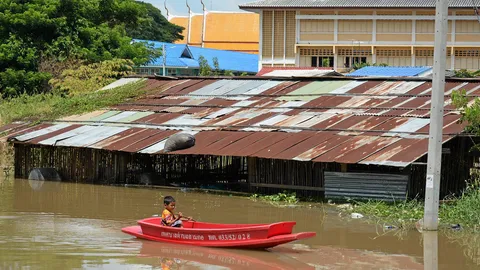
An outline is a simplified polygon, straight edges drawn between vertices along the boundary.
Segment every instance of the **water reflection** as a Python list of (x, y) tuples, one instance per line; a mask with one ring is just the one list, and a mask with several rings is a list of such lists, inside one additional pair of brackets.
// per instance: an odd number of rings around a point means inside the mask
[(314, 267), (288, 256), (279, 253), (264, 251), (255, 251), (227, 249), (198, 247), (185, 245), (179, 245), (147, 241), (141, 241), (141, 246), (139, 256), (149, 258), (153, 257), (157, 259), (157, 265), (167, 266), (171, 269), (177, 269), (172, 266), (179, 267), (193, 261), (197, 264), (221, 266), (230, 269), (283, 269), (287, 270), (294, 269), (316, 269)]
[(423, 265), (410, 256), (400, 255), (390, 255), (382, 253), (331, 247), (311, 247), (300, 244), (283, 245), (266, 251), (256, 251), (197, 247), (139, 240), (124, 241), (125, 246), (129, 246), (132, 250), (138, 247), (140, 251), (137, 258), (146, 264), (148, 259), (151, 267), (160, 267), (160, 269), (190, 269), (193, 265), (206, 267), (211, 266), (221, 267), (225, 269), (329, 269), (335, 270), (344, 269), (368, 270), (373, 269), (419, 270), (423, 269)]
[(427, 270), (437, 270), (438, 268), (438, 232), (436, 231), (423, 231), (423, 235), (424, 257), (424, 269)]

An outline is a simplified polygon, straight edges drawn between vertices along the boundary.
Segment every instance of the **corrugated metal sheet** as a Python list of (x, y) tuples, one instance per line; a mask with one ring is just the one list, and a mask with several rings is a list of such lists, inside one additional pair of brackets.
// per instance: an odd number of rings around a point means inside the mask
[(61, 141), (57, 142), (56, 146), (66, 146), (81, 147), (85, 147), (91, 144), (98, 142), (123, 131), (124, 131), (130, 128), (126, 127), (116, 127), (102, 126), (98, 126), (91, 130), (87, 133), (83, 133), (69, 138)]
[(343, 136), (335, 135), (321, 142), (321, 143), (299, 155), (293, 158), (293, 160), (304, 161), (309, 161), (314, 159), (319, 156), (324, 154), (338, 146), (350, 140), (355, 137), (347, 136)]
[(67, 117), (61, 118), (60, 119), (60, 120), (67, 121), (82, 121), (89, 120), (93, 118), (103, 114), (107, 112), (107, 110), (99, 110), (95, 111), (87, 113), (80, 115), (72, 115)]
[(107, 90), (122, 86), (126, 85), (126, 84), (138, 82), (146, 79), (138, 78), (122, 78), (102, 88), (101, 90)]
[(208, 95), (217, 89), (221, 88), (222, 86), (226, 85), (231, 81), (229, 80), (218, 80), (197, 90), (190, 93), (190, 95)]
[(285, 139), (280, 141), (261, 150), (253, 154), (255, 156), (261, 158), (270, 158), (275, 159), (281, 153), (285, 151), (289, 151), (289, 149), (295, 147), (302, 142), (310, 138), (315, 135), (315, 132), (304, 131), (291, 135)]
[(188, 155), (203, 154), (204, 150), (209, 148), (210, 145), (226, 137), (225, 133), (222, 131), (205, 131), (198, 133), (194, 136), (196, 141), (194, 146), (190, 148), (181, 150), (174, 151), (173, 153), (176, 154), (184, 154)]
[(3, 125), (5, 126), (0, 126), (0, 134), (3, 133), (10, 132), (8, 131), (24, 126), (28, 125), (25, 123), (10, 123), (12, 124)]
[(207, 94), (208, 95), (216, 96), (220, 96), (224, 95), (233, 90), (241, 87), (250, 82), (251, 81), (245, 80), (237, 80), (239, 81), (231, 80), (226, 80), (227, 82), (226, 84), (214, 90)]
[(99, 121), (108, 122), (122, 122), (123, 119), (130, 117), (138, 113), (135, 111), (124, 111), (122, 112), (117, 114), (113, 116), (106, 118), (105, 118)]
[(51, 126), (50, 124), (42, 124), (32, 127), (28, 125), (30, 124), (24, 123), (13, 123), (2, 127), (2, 131), (0, 133), (0, 142), (4, 142), (8, 140), (15, 140), (15, 137), (24, 134), (35, 131), (35, 130), (39, 130), (46, 127)]
[[(160, 152), (164, 150), (165, 143), (172, 134), (170, 134), (170, 135), (159, 142), (154, 144), (139, 151), (141, 153), (148, 154), (152, 154)], [(198, 131), (181, 131), (174, 134), (184, 133), (194, 135), (198, 133)]]
[(61, 134), (65, 134), (65, 133), (78, 128), (82, 127), (82, 125), (78, 124), (73, 124), (61, 129), (57, 130), (46, 134), (41, 136), (36, 137), (28, 141), (27, 143), (32, 144), (38, 144), (42, 141), (53, 137)]
[[(316, 158), (312, 159), (317, 162), (336, 162), (342, 158), (347, 154), (352, 151), (361, 147), (366, 144), (368, 144), (377, 139), (377, 137), (373, 136), (344, 136), (348, 138), (344, 143), (332, 144), (327, 144), (325, 148), (322, 149), (322, 151), (317, 151), (314, 153), (318, 155)], [(356, 158), (355, 156), (351, 158)], [(316, 149), (320, 150), (320, 148)]]
[[(221, 133), (223, 138), (219, 140), (217, 140), (206, 147), (202, 149), (198, 149), (197, 148), (196, 153), (200, 152), (201, 154), (215, 155), (224, 148), (230, 145), (233, 145), (238, 141), (242, 139), (251, 135), (253, 133), (247, 132), (233, 132), (235, 131), (229, 132), (225, 131)], [(186, 152), (188, 153), (188, 149)]]
[(345, 85), (334, 90), (329, 93), (333, 94), (343, 94), (352, 90), (366, 83), (366, 81), (352, 81)]
[(257, 80), (253, 80), (249, 81), (243, 85), (240, 86), (225, 94), (230, 95), (239, 95), (244, 94), (252, 90), (257, 89), (263, 85), (267, 83), (267, 81)]
[(96, 143), (92, 144), (89, 146), (90, 148), (101, 149), (106, 149), (111, 145), (115, 144), (122, 140), (127, 139), (141, 132), (146, 129), (138, 128), (131, 128), (124, 131), (120, 132), (115, 135), (109, 137)]
[(108, 111), (104, 113), (94, 117), (93, 117), (88, 120), (93, 122), (97, 121), (101, 121), (108, 118), (112, 117), (122, 112), (120, 111)]
[(325, 182), (325, 198), (368, 198), (376, 200), (395, 201), (406, 200), (408, 177), (407, 175), (385, 174), (361, 173), (324, 172)]
[(345, 75), (347, 76), (356, 77), (367, 77), (371, 76), (376, 77), (374, 76), (381, 77), (407, 77), (418, 76), (428, 71), (432, 71), (432, 67), (396, 67), (366, 66), (368, 67), (361, 68), (353, 72)]
[[(272, 145), (291, 136), (291, 134), (275, 132), (264, 132), (260, 133), (255, 133), (252, 135), (245, 138), (246, 139), (255, 139), (257, 135), (260, 139), (242, 148), (237, 148), (233, 151), (232, 156), (254, 156), (255, 153)], [(253, 138), (249, 137), (256, 136)]]
[(70, 124), (62, 123), (63, 124), (59, 124), (43, 128), (43, 129), (38, 130), (22, 135), (16, 137), (16, 140), (21, 142), (23, 141), (27, 141), (33, 138), (47, 134), (70, 126)]
[(293, 69), (295, 70), (276, 70), (263, 74), (262, 76), (284, 77), (312, 77), (327, 76), (334, 75), (337, 73), (333, 70), (297, 70)]
[[(429, 97), (420, 95), (431, 94), (431, 82), (417, 81), (321, 80), (316, 81), (302, 80), (283, 81), (279, 80), (224, 79), (220, 80), (193, 78), (186, 80), (165, 80), (149, 79), (146, 83), (150, 96), (114, 107), (118, 109), (96, 111), (91, 113), (65, 118), (54, 124), (44, 124), (31, 128), (26, 126), (20, 130), (12, 129), (9, 135), (26, 143), (96, 148), (117, 151), (152, 153), (162, 153), (164, 141), (172, 134), (185, 131), (199, 132), (196, 147), (180, 151), (181, 154), (195, 154), (247, 156), (305, 161), (370, 164), (394, 166), (406, 166), (426, 154), (429, 110)], [(450, 104), (450, 96), (445, 96), (444, 136), (446, 141), (461, 132), (466, 125), (457, 122), (461, 115)], [(456, 89), (465, 89), (471, 94), (479, 89), (480, 82), (450, 82), (446, 83), (446, 94)]]
[[(315, 94), (324, 94), (329, 93), (333, 91), (350, 83), (351, 82), (344, 80), (346, 81), (325, 81), (313, 82), (298, 89), (289, 93), (285, 96), (278, 98), (278, 100), (293, 101), (295, 100), (310, 101), (316, 98)], [(308, 96), (300, 96), (302, 95), (310, 95)]]
[(280, 81), (266, 81), (265, 83), (244, 93), (244, 95), (256, 95), (261, 94), (265, 91), (276, 87), (283, 83)]
[(39, 142), (39, 144), (46, 145), (56, 145), (57, 142), (60, 141), (79, 135), (87, 132), (92, 131), (98, 127), (96, 126), (92, 126), (84, 125), (86, 126), (81, 126), (75, 129), (55, 135), (51, 137), (45, 139)]
[[(113, 142), (108, 144), (109, 145), (104, 146), (104, 149), (112, 151), (116, 151), (135, 152), (146, 147), (155, 142), (162, 139), (170, 134), (172, 134), (176, 131), (169, 131), (154, 129), (140, 129), (140, 131), (134, 133), (129, 136), (124, 136), (119, 138)], [(153, 138), (154, 140), (148, 141), (149, 138)]]

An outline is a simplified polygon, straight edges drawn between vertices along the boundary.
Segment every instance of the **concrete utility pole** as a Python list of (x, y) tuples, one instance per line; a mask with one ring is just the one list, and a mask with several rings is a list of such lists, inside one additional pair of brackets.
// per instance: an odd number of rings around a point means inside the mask
[(438, 230), (438, 225), (439, 196), (441, 179), (441, 158), (442, 152), (443, 130), (444, 97), (445, 81), (446, 57), (447, 34), (448, 24), (448, 0), (436, 0), (435, 34), (434, 57), (432, 88), (430, 122), (428, 152), (425, 200), (425, 208), (424, 215), (423, 230)]
[(438, 270), (438, 232), (436, 231), (424, 231), (423, 233), (424, 259), (424, 269), (433, 270)]
[(165, 76), (166, 76), (166, 59), (167, 55), (166, 51), (166, 47), (165, 42), (162, 46), (163, 62), (163, 71), (162, 75)]

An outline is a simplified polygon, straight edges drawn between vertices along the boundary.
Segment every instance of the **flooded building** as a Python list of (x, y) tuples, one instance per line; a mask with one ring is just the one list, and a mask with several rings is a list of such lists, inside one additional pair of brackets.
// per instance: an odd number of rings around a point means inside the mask
[[(171, 79), (147, 78), (128, 78), (115, 84), (135, 81), (148, 93), (146, 97), (101, 110), (29, 126), (12, 126), (4, 129), (15, 148), (15, 177), (25, 178), (34, 167), (55, 167), (65, 180), (111, 184), (148, 184), (186, 186), (260, 192), (294, 191), (303, 196), (324, 196), (328, 198), (355, 197), (391, 200), (424, 195), (432, 82), (427, 78), (388, 78), (360, 79), (344, 77), (291, 78), (241, 77), (228, 79), (183, 77)], [(473, 140), (462, 133), (466, 123), (459, 123), (460, 113), (451, 103), (450, 94), (455, 90), (465, 90), (468, 95), (476, 96), (480, 95), (480, 82), (475, 80), (447, 80), (445, 88), (445, 105), (443, 125), (442, 177), (441, 192), (442, 196), (460, 191), (469, 177), (469, 169), (474, 165), (474, 157), (468, 153)], [(167, 138), (176, 133), (187, 133), (195, 135), (196, 144), (191, 148), (165, 153), (164, 148)]]
[[(332, 67), (336, 70), (350, 69), (355, 63), (384, 63), (390, 66), (433, 66), (435, 4), (435, 0), (402, 1), (390, 0), (380, 1), (334, 0), (315, 1), (309, 0), (260, 0), (240, 5), (241, 9), (258, 13), (260, 17), (260, 66)], [(447, 54), (447, 68), (480, 70), (480, 25), (474, 2), (465, 0), (450, 0)]]

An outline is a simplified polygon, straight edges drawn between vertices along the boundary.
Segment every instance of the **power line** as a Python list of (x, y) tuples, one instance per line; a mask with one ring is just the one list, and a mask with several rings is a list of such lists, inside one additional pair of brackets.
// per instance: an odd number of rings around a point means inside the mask
[(478, 7), (475, 2), (475, 0), (472, 0), (474, 11), (477, 17), (477, 19), (479, 22), (480, 24), (480, 11)]

